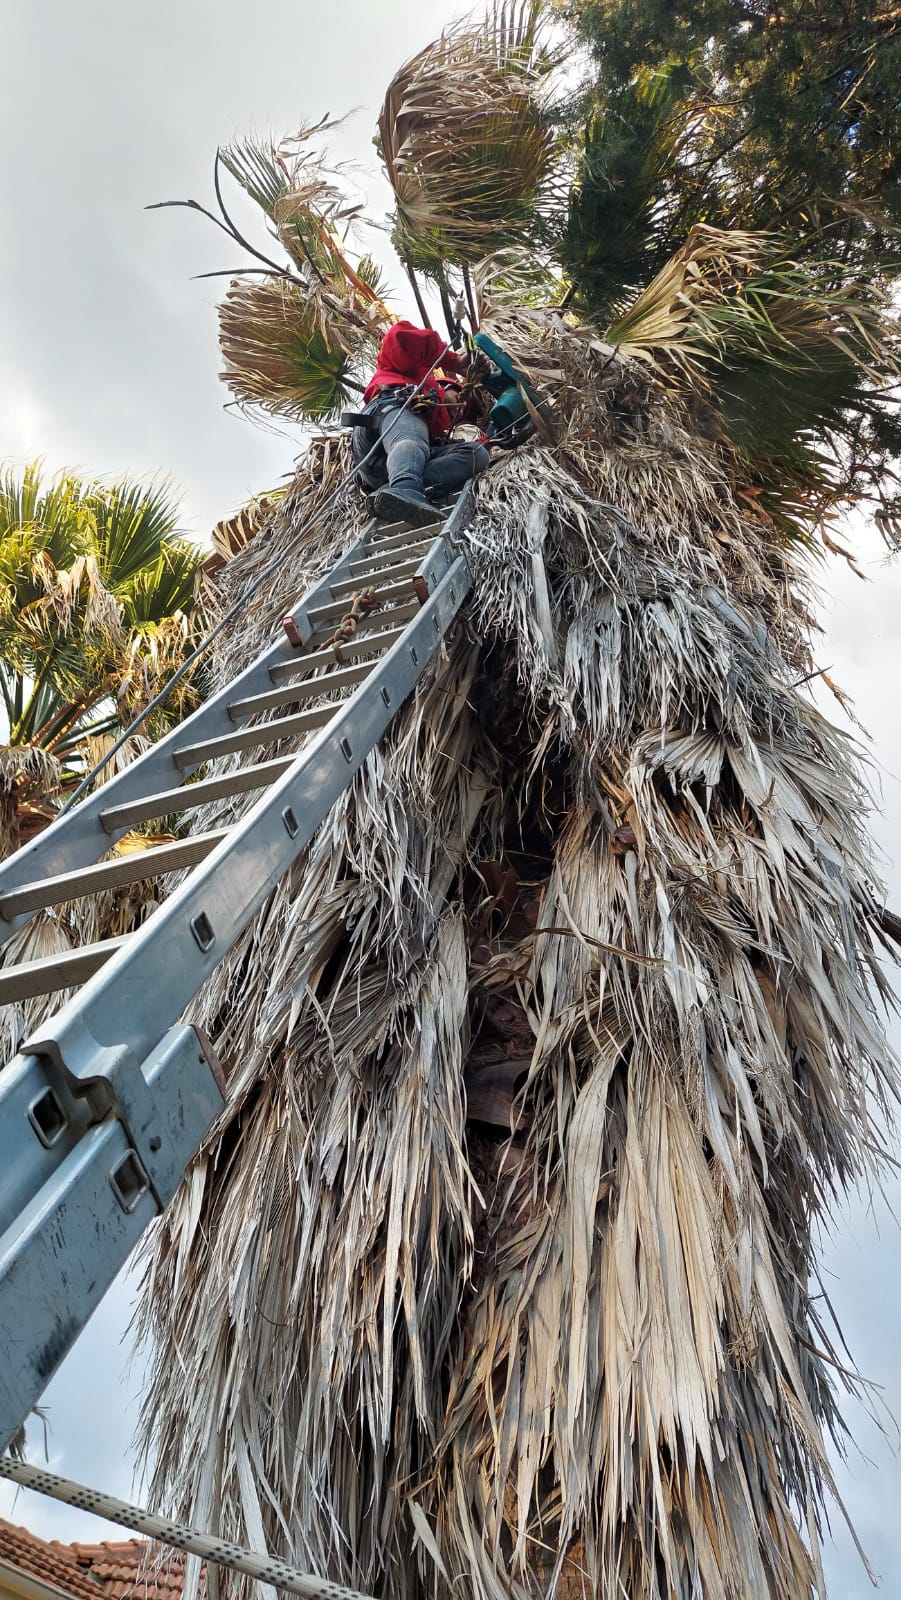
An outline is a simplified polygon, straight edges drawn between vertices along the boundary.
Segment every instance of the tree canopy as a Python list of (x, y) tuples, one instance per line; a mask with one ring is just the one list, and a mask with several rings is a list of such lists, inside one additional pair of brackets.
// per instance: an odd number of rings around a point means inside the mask
[[(897, 371), (897, 335), (881, 330), (865, 360), (843, 338), (826, 350), (817, 337), (824, 326), (813, 307), (844, 308), (855, 325), (854, 299), (890, 294), (901, 267), (901, 12), (857, 0), (793, 1), (779, 7), (746, 0), (703, 0), (671, 6), (663, 0), (572, 0), (564, 12), (592, 53), (593, 71), (569, 110), (576, 170), (559, 248), (576, 303), (594, 317), (607, 318), (670, 261), (697, 227), (768, 234), (768, 260), (756, 263), (724, 311), (732, 332), (708, 373), (718, 432), (739, 448), (748, 463), (751, 486), (766, 497), (781, 483), (786, 503), (817, 488), (821, 505), (871, 500), (884, 531), (893, 539), (898, 527), (897, 461), (901, 444), (893, 387)], [(732, 337), (750, 307), (760, 335)], [(807, 332), (802, 334), (795, 316), (807, 304)]]
[(901, 219), (901, 9), (869, 0), (677, 0), (567, 0), (565, 11), (592, 52), (597, 74), (591, 98), (619, 127), (619, 150), (638, 156), (630, 130), (634, 85), (659, 75), (670, 118), (682, 119), (692, 160), (682, 162), (672, 224), (677, 231), (691, 221), (789, 230), (796, 241), (814, 242), (822, 229), (833, 237), (831, 252), (866, 266), (879, 257), (899, 262), (898, 231)]
[[(166, 482), (143, 484), (127, 477), (111, 483), (62, 472), (50, 480), (36, 460), (21, 470), (7, 468), (0, 476), (0, 698), (3, 718), (2, 789), (20, 823), (36, 807), (38, 824), (52, 797), (58, 798), (150, 698), (187, 651), (200, 551), (177, 533), (178, 511)], [(184, 699), (177, 696), (165, 715), (179, 715)]]

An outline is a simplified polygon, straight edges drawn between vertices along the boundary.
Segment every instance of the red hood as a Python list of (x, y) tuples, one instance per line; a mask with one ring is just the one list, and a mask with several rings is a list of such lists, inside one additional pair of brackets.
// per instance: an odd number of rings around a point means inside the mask
[(408, 321), (402, 320), (391, 327), (383, 339), (378, 358), (378, 371), (386, 371), (415, 383), (422, 379), (444, 350), (446, 342), (437, 332), (416, 327)]
[[(442, 387), (430, 370), (440, 357), (442, 367), (452, 372), (460, 370), (460, 360), (450, 351), (445, 352), (447, 343), (438, 332), (417, 327), (403, 319), (391, 327), (382, 341), (377, 368), (364, 392), (364, 402), (369, 403), (382, 387), (397, 385), (424, 383), (424, 390), (442, 397)], [(444, 405), (438, 405), (427, 414), (426, 421), (431, 438), (440, 438), (450, 430), (452, 419)]]

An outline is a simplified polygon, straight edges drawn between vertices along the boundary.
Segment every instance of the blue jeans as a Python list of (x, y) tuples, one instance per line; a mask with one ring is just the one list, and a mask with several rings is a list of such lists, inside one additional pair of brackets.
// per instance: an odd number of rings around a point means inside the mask
[(388, 484), (393, 488), (414, 490), (421, 494), (428, 488), (438, 497), (455, 492), (489, 464), (490, 455), (481, 443), (457, 442), (442, 444), (431, 442), (424, 417), (402, 410), (403, 400), (377, 396), (364, 407), (364, 414), (374, 419), (368, 427), (354, 427), (352, 450), (355, 463), (362, 461), (373, 442), (372, 437), (377, 431), (380, 447), (362, 469), (360, 476), (367, 488), (374, 491)]

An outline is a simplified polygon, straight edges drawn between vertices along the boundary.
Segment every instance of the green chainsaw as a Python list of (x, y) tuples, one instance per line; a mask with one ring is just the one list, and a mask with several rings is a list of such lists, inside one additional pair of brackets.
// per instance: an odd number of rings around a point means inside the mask
[(495, 370), (482, 380), (483, 386), (496, 397), (487, 418), (486, 437), (491, 445), (503, 448), (514, 448), (525, 440), (534, 430), (534, 413), (543, 411), (543, 407), (538, 395), (524, 375), (517, 370), (507, 353), (486, 334), (479, 332), (473, 336), (471, 343), (489, 359)]

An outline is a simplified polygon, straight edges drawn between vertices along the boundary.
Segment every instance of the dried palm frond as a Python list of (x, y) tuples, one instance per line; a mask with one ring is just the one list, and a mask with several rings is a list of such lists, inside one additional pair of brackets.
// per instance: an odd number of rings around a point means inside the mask
[[(75, 941), (62, 915), (43, 909), (16, 931), (0, 950), (0, 968), (35, 961), (70, 951)], [(0, 1069), (10, 1062), (29, 1032), (57, 1009), (60, 1002), (59, 995), (55, 994), (0, 1007)]]
[(505, 248), (479, 261), (473, 276), (481, 322), (500, 311), (534, 306), (545, 307), (560, 299), (562, 292), (561, 280), (533, 250), (520, 246)]
[(267, 524), (275, 510), (284, 491), (276, 490), (256, 496), (230, 517), (223, 519), (213, 527), (210, 537), (216, 554), (205, 563), (205, 572), (214, 561), (216, 570), (234, 555)]
[(337, 125), (326, 119), (276, 146), (251, 139), (235, 142), (219, 151), (221, 162), (268, 217), (283, 248), (301, 273), (311, 295), (318, 299), (320, 321), (369, 331), (373, 337), (393, 319), (380, 294), (378, 279), (367, 256), (354, 265), (344, 243), (347, 228), (361, 210), (333, 180), (338, 175), (326, 169), (322, 155), (310, 142)]
[[(116, 689), (117, 698), (128, 707), (132, 715), (154, 697), (160, 685), (168, 680), (187, 655), (192, 641), (192, 622), (184, 613), (175, 612), (159, 623), (148, 622), (133, 632), (122, 665), (122, 671)], [(188, 688), (189, 701), (180, 701), (185, 715), (192, 694), (196, 700), (197, 688)]]
[(60, 773), (59, 764), (50, 752), (40, 747), (25, 745), (18, 746), (0, 745), (0, 789), (14, 789), (20, 782), (33, 780), (42, 786), (51, 788), (57, 783)]
[(38, 830), (52, 818), (51, 804), (58, 794), (62, 772), (60, 763), (52, 753), (36, 745), (0, 745), (0, 860), (4, 859), (28, 839), (24, 836)]
[(102, 761), (106, 760), (103, 770), (96, 781), (102, 785), (125, 770), (150, 748), (152, 741), (142, 734), (135, 734), (120, 744), (118, 738), (111, 733), (88, 736), (84, 742), (85, 765), (90, 770)]
[(442, 262), (467, 265), (510, 245), (521, 245), (530, 234), (549, 197), (555, 175), (556, 139), (543, 108), (543, 85), (554, 60), (541, 44), (537, 4), (498, 6), (494, 26), (457, 24), (400, 68), (388, 88), (379, 119), (380, 150), (396, 201), (396, 238), (402, 258), (427, 271), (439, 269)]
[(19, 612), (19, 627), (35, 647), (52, 644), (69, 633), (76, 614), (81, 617), (84, 634), (119, 641), (122, 637), (122, 605), (103, 582), (96, 555), (91, 554), (79, 555), (68, 569), (58, 569), (44, 550), (34, 556), (33, 573), (42, 595)]
[[(156, 1498), (176, 1513), (282, 1550), (335, 1580), (409, 1600), (466, 1589), (482, 1600), (511, 1600), (554, 1590), (676, 1600), (696, 1591), (737, 1600), (813, 1600), (823, 1502), (833, 1489), (823, 1438), (841, 1431), (835, 1384), (855, 1384), (822, 1321), (812, 1232), (838, 1190), (881, 1167), (880, 1133), (900, 1082), (877, 1017), (889, 987), (879, 964), (881, 911), (865, 830), (866, 799), (850, 747), (795, 686), (810, 662), (804, 571), (741, 497), (722, 452), (696, 435), (646, 366), (532, 311), (513, 319), (535, 368), (558, 361), (569, 426), (556, 447), (522, 449), (480, 480), (476, 520), (463, 538), (476, 578), (467, 617), (299, 862), (217, 971), (195, 1010), (229, 1072), (229, 1103), (157, 1231), (142, 1314), (156, 1346), (144, 1411)], [(217, 661), (224, 682), (257, 651), (260, 622), (327, 564), (363, 511), (353, 490), (312, 528), (302, 571), (277, 572)], [(321, 441), (274, 521), (266, 552), (249, 542), (225, 572), (234, 593), (322, 502), (348, 447)], [(510, 1085), (507, 1137), (468, 1115), (464, 1092), (494, 1064)], [(200, 826), (226, 821), (248, 798), (209, 807)], [(504, 891), (486, 894), (487, 862)]]
[(829, 262), (803, 266), (779, 258), (778, 244), (771, 236), (695, 226), (683, 245), (634, 302), (609, 325), (604, 337), (626, 354), (650, 364), (660, 376), (697, 389), (711, 389), (755, 362), (776, 389), (801, 382), (822, 389), (836, 367), (858, 383), (886, 361), (885, 339), (891, 339), (892, 320), (888, 301), (876, 291), (865, 292), (860, 285), (834, 283), (841, 275), (838, 265)]

